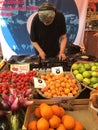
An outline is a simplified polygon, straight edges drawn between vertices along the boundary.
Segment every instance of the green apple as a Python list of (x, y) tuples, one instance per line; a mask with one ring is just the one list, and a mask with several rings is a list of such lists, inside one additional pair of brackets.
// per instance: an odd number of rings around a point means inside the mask
[(82, 67), (78, 69), (80, 70), (79, 71), (81, 74), (85, 71), (87, 70), (83, 67)]
[(95, 65), (98, 66), (98, 62), (95, 62)]
[(83, 84), (84, 83), (88, 85), (90, 84), (90, 79), (88, 78), (84, 78), (83, 80)]
[(79, 68), (84, 67), (84, 64), (83, 63), (79, 63), (78, 66)]
[(73, 70), (73, 74), (75, 75), (79, 73), (79, 71), (77, 70)]
[(93, 83), (93, 88), (97, 88), (98, 87), (98, 83), (94, 84)]
[(84, 80), (83, 79), (83, 78), (82, 74), (78, 73), (77, 75), (76, 73), (76, 79), (80, 81)]
[(94, 77), (93, 77), (90, 79), (91, 83), (96, 84), (94, 83), (98, 83), (98, 78)]
[(91, 67), (95, 65), (95, 64), (96, 63), (92, 62), (88, 64), (91, 66)]
[(88, 71), (84, 71), (82, 75), (83, 75), (84, 78), (90, 78), (91, 77), (91, 73)]
[(77, 70), (78, 68), (78, 64), (76, 63), (75, 62), (72, 66), (73, 71), (74, 70)]
[(91, 71), (98, 71), (98, 67), (94, 65), (94, 66), (91, 67)]
[(84, 64), (84, 66), (86, 70), (90, 70), (91, 67), (89, 63), (88, 64)]
[(98, 72), (94, 71), (92, 71), (91, 75), (94, 77), (98, 77)]

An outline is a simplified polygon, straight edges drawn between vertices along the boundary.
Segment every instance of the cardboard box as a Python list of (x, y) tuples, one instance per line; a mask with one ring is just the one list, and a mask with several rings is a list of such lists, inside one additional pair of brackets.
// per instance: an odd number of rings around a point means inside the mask
[[(60, 105), (64, 107), (66, 108), (64, 109), (68, 109), (66, 111), (68, 114), (73, 116), (74, 118), (82, 123), (86, 129), (87, 130), (98, 130), (98, 125), (95, 121), (95, 118), (94, 118), (92, 113), (90, 112), (88, 108), (89, 108), (89, 99), (74, 99), (73, 101), (69, 102), (70, 101), (66, 102), (66, 99), (64, 103), (64, 99), (63, 102), (60, 102)], [(22, 127), (22, 130), (27, 130), (27, 126), (29, 122), (33, 119), (34, 119), (33, 112), (35, 107), (36, 107), (42, 103), (44, 102), (49, 104), (51, 105), (55, 103), (57, 103), (53, 100), (46, 100), (48, 99), (42, 100), (38, 100), (38, 99), (34, 101), (34, 104), (30, 105), (27, 109), (26, 115), (25, 116), (24, 123)], [(65, 104), (67, 103), (69, 104)], [(65, 106), (67, 105), (67, 107)]]

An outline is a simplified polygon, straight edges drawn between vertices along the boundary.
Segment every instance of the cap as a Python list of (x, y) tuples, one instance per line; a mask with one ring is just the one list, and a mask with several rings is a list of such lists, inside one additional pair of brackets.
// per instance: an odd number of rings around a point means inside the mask
[(53, 20), (55, 16), (55, 12), (52, 10), (46, 10), (44, 11), (45, 10), (41, 11), (38, 12), (39, 18), (42, 22), (51, 21), (52, 18)]
[(42, 22), (45, 22), (50, 20), (54, 18), (55, 17), (55, 13), (56, 9), (53, 4), (48, 2), (44, 2), (39, 8), (38, 12), (39, 18)]

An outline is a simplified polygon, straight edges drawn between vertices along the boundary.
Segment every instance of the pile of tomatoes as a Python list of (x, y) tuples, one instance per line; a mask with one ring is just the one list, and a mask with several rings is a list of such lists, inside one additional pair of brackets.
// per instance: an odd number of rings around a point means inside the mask
[(32, 70), (26, 73), (21, 73), (19, 74), (14, 72), (8, 71), (4, 71), (1, 73), (0, 74), (0, 93), (3, 93), (8, 94), (10, 88), (15, 88), (17, 92), (18, 91), (23, 91), (30, 88), (32, 84), (33, 78), (33, 77), (37, 75), (37, 72), (34, 70)]

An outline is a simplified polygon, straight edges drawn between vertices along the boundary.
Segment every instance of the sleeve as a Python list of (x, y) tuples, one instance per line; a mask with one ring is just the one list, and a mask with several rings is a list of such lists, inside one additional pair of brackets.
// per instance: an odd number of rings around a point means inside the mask
[(61, 22), (62, 20), (61, 27), (61, 35), (66, 34), (66, 25), (65, 16), (62, 14), (61, 20), (62, 18)]
[(36, 21), (35, 17), (34, 17), (31, 24), (30, 35), (30, 39), (32, 42), (36, 41), (36, 30), (35, 32), (36, 28), (35, 30), (36, 26)]

